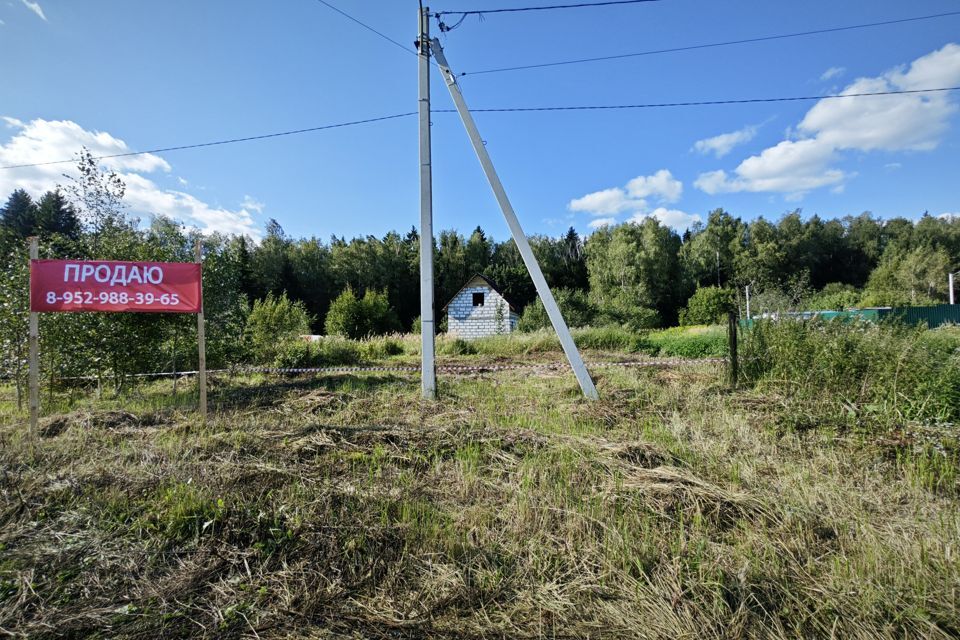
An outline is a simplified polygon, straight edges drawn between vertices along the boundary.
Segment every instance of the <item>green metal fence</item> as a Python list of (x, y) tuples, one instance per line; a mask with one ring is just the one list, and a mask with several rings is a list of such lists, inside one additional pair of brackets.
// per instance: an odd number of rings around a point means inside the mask
[[(933, 306), (889, 307), (858, 309), (843, 311), (817, 311), (787, 312), (764, 315), (772, 319), (786, 318), (803, 319), (820, 319), (829, 320), (838, 319), (846, 321), (859, 319), (872, 322), (889, 321), (899, 321), (909, 325), (924, 324), (930, 328), (934, 328), (947, 324), (960, 324), (960, 305), (941, 304)], [(748, 327), (752, 326), (754, 319), (741, 321), (741, 327)]]

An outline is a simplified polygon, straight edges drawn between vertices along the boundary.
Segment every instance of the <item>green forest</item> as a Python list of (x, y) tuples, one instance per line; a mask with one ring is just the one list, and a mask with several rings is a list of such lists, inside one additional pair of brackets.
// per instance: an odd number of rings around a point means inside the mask
[[(960, 264), (960, 220), (932, 217), (880, 219), (867, 212), (830, 219), (797, 211), (745, 221), (732, 212), (716, 209), (701, 223), (681, 234), (653, 219), (602, 228), (583, 238), (572, 228), (559, 237), (534, 236), (530, 242), (571, 326), (618, 326), (638, 331), (681, 324), (711, 324), (731, 308), (744, 311), (744, 287), (751, 286), (751, 312), (943, 303), (947, 300), (948, 273)], [(192, 261), (194, 242), (202, 241), (209, 362), (213, 367), (256, 360), (256, 340), (274, 342), (279, 332), (345, 333), (350, 337), (419, 330), (419, 237), (416, 229), (367, 237), (292, 238), (272, 219), (259, 243), (243, 236), (203, 235), (163, 216), (141, 221), (126, 211), (122, 179), (101, 169), (87, 152), (78, 161), (78, 175), (47, 194), (11, 193), (0, 211), (0, 242), (4, 264), (0, 293), (0, 339), (4, 354), (2, 375), (21, 375), (26, 354), (28, 291), (27, 237), (40, 237), (40, 257), (87, 259)], [(194, 317), (144, 314), (46, 314), (41, 317), (42, 365), (49, 375), (112, 375), (190, 367), (196, 361)], [(513, 241), (497, 241), (479, 226), (467, 235), (453, 229), (440, 232), (435, 242), (436, 302), (438, 311), (473, 273), (491, 278), (522, 313), (521, 330), (545, 327), (548, 321)]]

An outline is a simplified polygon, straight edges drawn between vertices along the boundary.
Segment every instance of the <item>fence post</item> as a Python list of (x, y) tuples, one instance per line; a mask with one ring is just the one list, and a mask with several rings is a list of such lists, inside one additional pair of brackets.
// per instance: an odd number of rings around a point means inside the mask
[(173, 349), (172, 358), (172, 396), (175, 402), (176, 399), (177, 387), (177, 370), (176, 359), (177, 349), (178, 327), (174, 325)]
[[(36, 444), (38, 437), (39, 399), (39, 336), (38, 313), (31, 310), (29, 316), (29, 411), (31, 446), (31, 451)], [(32, 236), (29, 240), (29, 258), (31, 262), (38, 259), (38, 238)]]
[(736, 388), (738, 380), (738, 370), (737, 339), (738, 335), (737, 328), (738, 323), (736, 311), (730, 310), (728, 317), (728, 333), (729, 355), (729, 384), (731, 388)]

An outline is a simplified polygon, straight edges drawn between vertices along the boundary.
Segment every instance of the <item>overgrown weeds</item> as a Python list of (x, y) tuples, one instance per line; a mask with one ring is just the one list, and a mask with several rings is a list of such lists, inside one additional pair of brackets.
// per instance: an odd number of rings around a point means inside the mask
[(910, 421), (960, 422), (960, 330), (949, 328), (932, 331), (893, 324), (883, 325), (861, 322), (783, 320), (778, 322), (760, 321), (744, 333), (741, 368), (746, 382), (787, 395), (795, 405), (820, 406), (849, 424), (878, 424), (887, 427)]
[[(371, 374), (299, 378), (238, 377), (215, 382), (210, 399), (220, 408), (207, 426), (177, 405), (160, 413), (154, 409), (169, 393), (168, 382), (143, 386), (122, 415), (113, 399), (61, 416), (31, 456), (21, 417), (8, 406), (0, 440), (0, 631), (23, 637), (261, 637), (484, 638), (488, 637), (945, 638), (960, 634), (960, 560), (955, 549), (960, 526), (954, 433), (946, 423), (927, 423), (871, 438), (848, 436), (828, 422), (785, 428), (796, 409), (768, 375), (755, 387), (730, 393), (718, 367), (704, 365), (673, 370), (607, 369), (596, 372), (602, 401), (585, 404), (568, 372), (441, 377), (441, 400), (423, 404), (416, 380)], [(818, 416), (845, 415), (843, 405), (824, 403)]]

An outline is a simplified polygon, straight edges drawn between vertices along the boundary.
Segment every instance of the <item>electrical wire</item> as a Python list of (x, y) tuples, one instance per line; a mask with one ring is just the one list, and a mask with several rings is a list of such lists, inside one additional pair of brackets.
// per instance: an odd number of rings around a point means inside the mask
[(417, 55), (415, 51), (374, 28), (324, 0), (316, 0), (320, 3), (375, 34), (387, 41), (409, 53)]
[(598, 7), (616, 5), (622, 5), (655, 2), (660, 0), (608, 0), (601, 2), (543, 6), (524, 7), (461, 11), (444, 11), (436, 13), (435, 16), (452, 15), (473, 15), (497, 13), (518, 12), (564, 9)]
[(461, 73), (460, 76), (487, 74), (586, 63), (662, 54), (769, 41), (868, 28), (948, 17), (960, 15), (960, 11), (955, 11), (935, 14), (876, 22), (775, 35), (676, 47), (613, 55), (583, 58), (533, 64), (488, 69)]
[[(697, 101), (681, 102), (610, 105), (551, 106), (543, 107), (489, 108), (470, 109), (471, 112), (478, 113), (486, 112), (491, 113), (524, 112), (603, 110), (637, 109), (742, 104), (805, 101), (848, 98), (916, 94), (955, 91), (960, 90), (960, 86), (950, 87), (909, 90), (900, 90), (805, 96)], [(432, 111), (438, 113), (445, 113), (456, 112), (452, 109), (441, 109)]]
[[(407, 117), (417, 115), (417, 112), (408, 112), (341, 123), (266, 134), (201, 143), (175, 146), (141, 151), (113, 154), (94, 157), (93, 160), (98, 160), (158, 153), (215, 146), (280, 137), (371, 123)], [(75, 159), (53, 161), (5, 166), (0, 167), (0, 170), (45, 166), (77, 162)]]
[[(475, 113), (505, 113), (528, 112), (607, 110), (617, 110), (682, 107), (784, 102), (899, 95), (939, 93), (960, 90), (960, 86), (950, 87), (908, 90), (900, 90), (807, 96), (779, 97), (699, 101), (605, 105), (583, 105), (470, 109)], [(329, 125), (202, 143), (167, 147), (141, 151), (97, 156), (92, 159), (99, 160), (208, 147), (287, 136), (305, 133), (372, 123), (417, 115), (417, 112), (408, 112)], [(62, 164), (75, 162), (75, 159), (2, 166), (0, 170), (5, 170)], [(455, 113), (455, 109), (434, 109), (431, 113)]]

